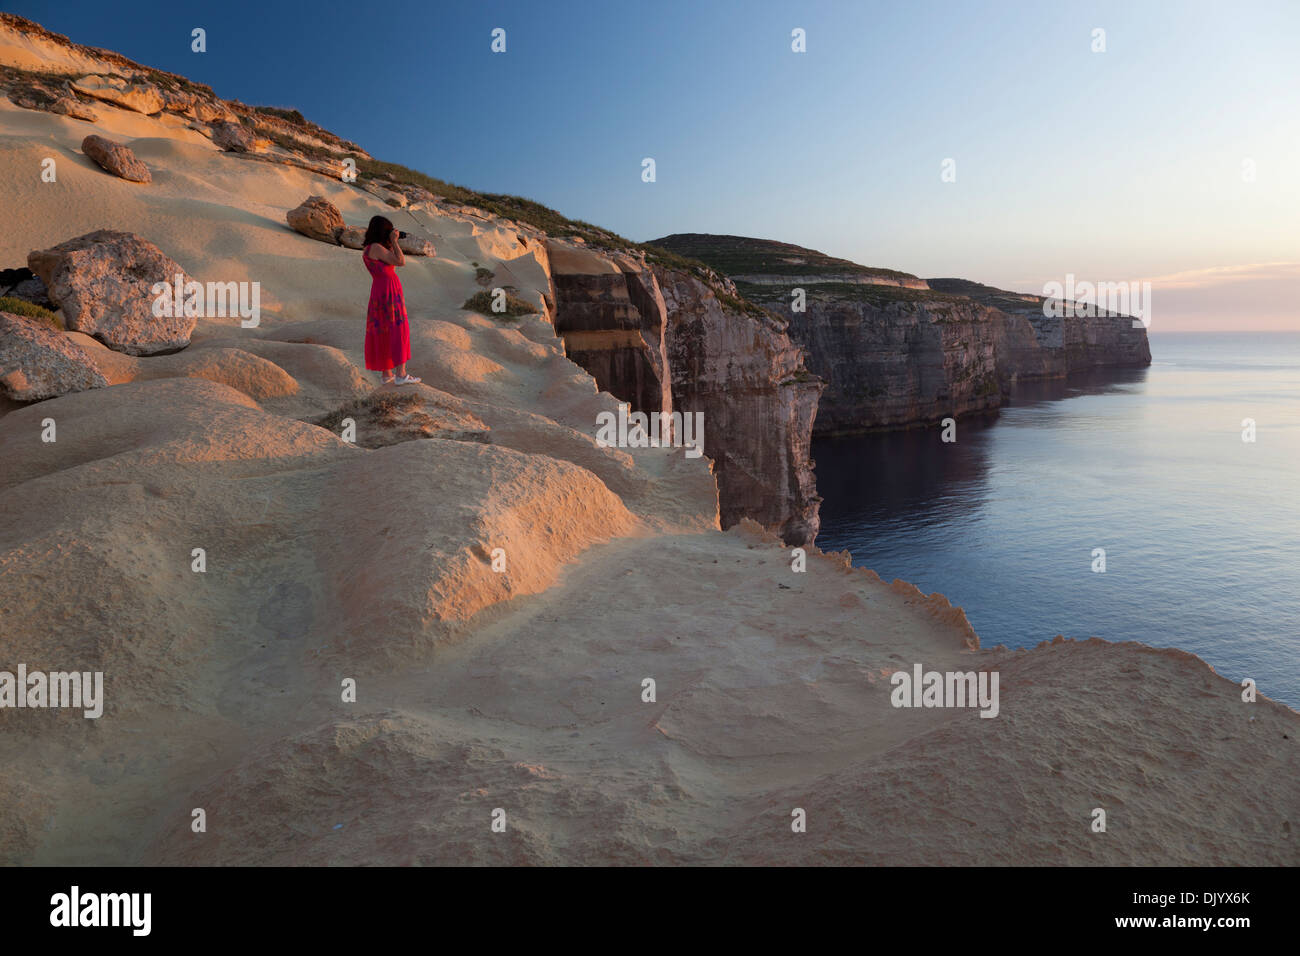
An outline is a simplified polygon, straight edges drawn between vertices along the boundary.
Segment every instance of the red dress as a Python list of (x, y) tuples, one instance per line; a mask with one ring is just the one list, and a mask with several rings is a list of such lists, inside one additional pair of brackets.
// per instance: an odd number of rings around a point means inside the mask
[(409, 327), (402, 286), (393, 266), (371, 258), (366, 249), (363, 253), (363, 259), (373, 279), (368, 307), (364, 349), (366, 369), (382, 371), (392, 369), (408, 361), (410, 357)]

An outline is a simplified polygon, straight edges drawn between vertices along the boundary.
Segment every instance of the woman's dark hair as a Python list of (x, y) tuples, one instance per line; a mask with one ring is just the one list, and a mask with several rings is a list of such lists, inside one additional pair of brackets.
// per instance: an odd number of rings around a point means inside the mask
[(364, 237), (363, 248), (373, 244), (387, 245), (390, 233), (393, 231), (394, 227), (390, 220), (385, 217), (377, 215), (370, 220)]

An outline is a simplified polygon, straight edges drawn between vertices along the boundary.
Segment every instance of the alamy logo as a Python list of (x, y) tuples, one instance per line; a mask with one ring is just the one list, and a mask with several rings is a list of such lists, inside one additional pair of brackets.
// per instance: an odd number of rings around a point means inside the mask
[(1152, 295), (1150, 282), (1076, 282), (1074, 274), (1067, 274), (1065, 284), (1051, 280), (1043, 286), (1043, 314), (1047, 317), (1095, 317), (1105, 312), (1134, 317), (1133, 328), (1149, 328), (1152, 317)]
[(69, 893), (56, 893), (51, 898), (50, 924), (55, 927), (132, 927), (134, 936), (149, 936), (151, 929), (151, 893), (145, 893), (81, 893), (78, 886), (73, 885)]
[(669, 446), (683, 447), (687, 458), (699, 458), (703, 453), (704, 412), (686, 412), (659, 413), (629, 412), (627, 403), (620, 403), (618, 414), (606, 410), (596, 415), (597, 432), (594, 440), (602, 447), (626, 447), (639, 448)]
[(103, 672), (28, 672), (25, 664), (19, 664), (17, 674), (0, 670), (0, 708), (66, 708), (83, 709), (83, 717), (90, 719), (98, 719), (103, 713)]
[(260, 282), (213, 282), (201, 283), (195, 280), (186, 281), (183, 275), (177, 274), (172, 283), (160, 281), (151, 286), (151, 293), (154, 297), (152, 312), (155, 318), (172, 317), (215, 317), (240, 316), (242, 328), (254, 328), (260, 324)]
[(922, 664), (916, 663), (911, 674), (903, 670), (896, 671), (890, 678), (894, 689), (891, 693), (891, 703), (894, 708), (915, 707), (981, 707), (980, 718), (995, 718), (999, 711), (998, 693), (999, 685), (999, 672), (923, 672)]

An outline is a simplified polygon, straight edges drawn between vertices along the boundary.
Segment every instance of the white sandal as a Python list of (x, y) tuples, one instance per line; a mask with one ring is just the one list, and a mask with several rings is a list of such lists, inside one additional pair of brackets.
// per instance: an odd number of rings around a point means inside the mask
[(395, 384), (402, 385), (420, 383), (422, 379), (409, 375), (395, 378)]

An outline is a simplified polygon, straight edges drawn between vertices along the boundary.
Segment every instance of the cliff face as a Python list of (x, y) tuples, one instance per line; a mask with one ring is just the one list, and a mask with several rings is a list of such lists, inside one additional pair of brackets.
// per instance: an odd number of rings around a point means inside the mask
[(624, 271), (611, 258), (567, 243), (546, 242), (555, 310), (551, 320), (564, 341), (567, 355), (592, 375), (599, 388), (630, 404), (634, 411), (671, 413), (672, 406), (664, 344), (666, 310), (656, 287)]
[(811, 544), (819, 528), (819, 506), (810, 456), (810, 444), (823, 384), (805, 370), (801, 351), (772, 317), (757, 313), (739, 312), (721, 302), (713, 289), (698, 279), (681, 272), (655, 267), (653, 271), (663, 292), (669, 316), (666, 338), (674, 404), (683, 411), (703, 411), (706, 420), (705, 453), (714, 459), (719, 482), (722, 525), (726, 529), (748, 516), (779, 534), (788, 545)]
[(1057, 377), (1098, 367), (1145, 367), (1151, 363), (1149, 340), (1145, 328), (1128, 316), (1102, 312), (1096, 315), (1051, 316), (1045, 314), (1043, 296), (1015, 293), (960, 279), (929, 279), (928, 283), (932, 289), (963, 296), (1003, 313), (1006, 330), (1006, 345), (1002, 363), (1004, 377), (1011, 381), (1040, 377)]
[(835, 284), (807, 285), (804, 312), (790, 311), (788, 290), (775, 286), (760, 289), (740, 286), (746, 296), (790, 316), (790, 336), (806, 351), (809, 370), (827, 381), (816, 426), (820, 435), (908, 425), (995, 408), (1001, 403), (1000, 357), (1005, 333), (1004, 325), (993, 311), (970, 302), (936, 293), (919, 292), (905, 298), (894, 297), (903, 290), (882, 291), (880, 287)]
[(788, 336), (805, 351), (808, 369), (826, 382), (815, 425), (819, 435), (916, 425), (1000, 407), (1006, 389), (1017, 380), (1061, 376), (1091, 367), (1147, 365), (1151, 359), (1145, 330), (1126, 316), (1044, 317), (1041, 297), (1003, 291), (960, 279), (925, 280), (905, 273), (863, 266), (792, 245), (739, 237), (681, 234), (652, 241), (673, 253), (697, 258), (731, 276), (740, 294), (789, 321)]
[(722, 528), (729, 528), (748, 516), (792, 544), (811, 543), (820, 523), (809, 449), (822, 384), (805, 372), (800, 352), (774, 318), (755, 308), (751, 314), (724, 305), (707, 283), (682, 272), (649, 265), (642, 257), (626, 253), (600, 253), (556, 239), (546, 243), (555, 307), (553, 321), (571, 359), (592, 374), (601, 389), (630, 404), (632, 411), (704, 413), (703, 452), (714, 461)]

